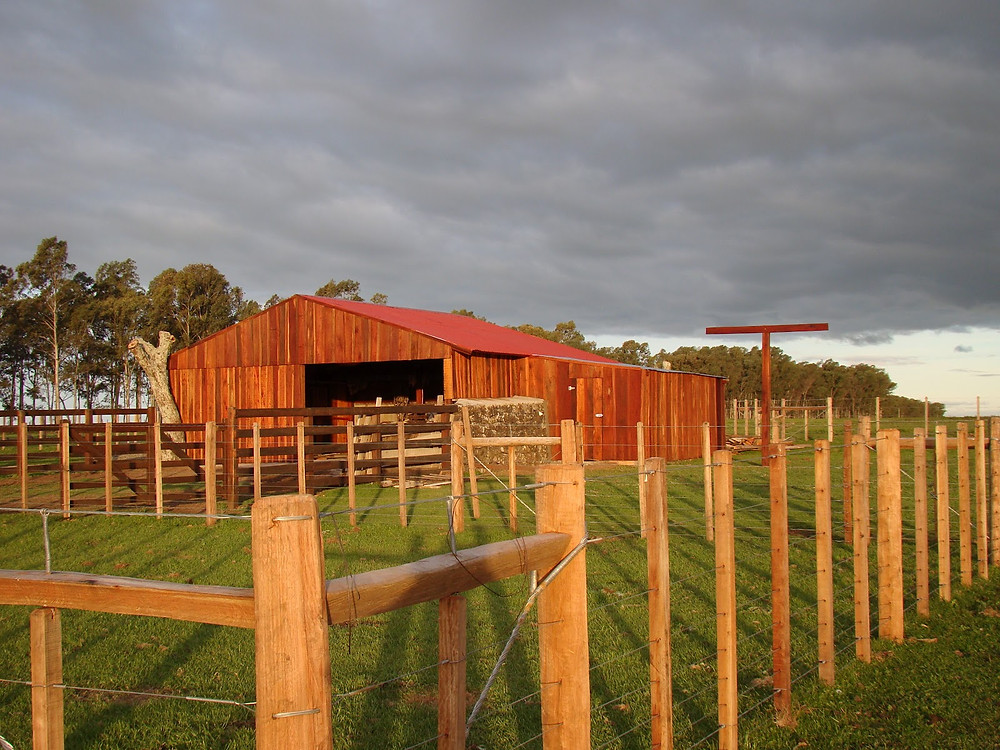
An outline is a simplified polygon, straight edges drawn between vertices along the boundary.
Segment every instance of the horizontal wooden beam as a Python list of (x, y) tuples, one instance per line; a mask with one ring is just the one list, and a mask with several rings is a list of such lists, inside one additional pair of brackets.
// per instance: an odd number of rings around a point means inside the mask
[(99, 576), (73, 572), (60, 572), (0, 570), (0, 603), (7, 605), (27, 605), (158, 617), (194, 622), (252, 628), (254, 620), (253, 590), (233, 587), (196, 585), (112, 576)]
[[(548, 533), (484, 545), (428, 558), (394, 567), (327, 581), (327, 606), (330, 624), (342, 624), (355, 619), (441, 598), (509, 577), (552, 566), (568, 552), (571, 542), (567, 534)], [(185, 584), (112, 576), (98, 576), (72, 572), (0, 570), (0, 604), (38, 606), (148, 616), (245, 628), (254, 628), (253, 588)]]
[(476, 447), (544, 446), (561, 444), (561, 437), (531, 436), (514, 437), (500, 436), (492, 437), (471, 437), (471, 444)]
[(395, 567), (327, 581), (328, 618), (331, 624), (343, 624), (358, 618), (382, 613), (419, 603), (438, 600), (450, 595), (473, 589), (481, 585), (552, 566), (568, 553), (572, 545), (569, 535), (560, 533), (546, 533), (477, 547), (427, 558)]
[(706, 328), (706, 334), (737, 334), (795, 332), (818, 331), (826, 331), (830, 329), (827, 323), (808, 323), (804, 324), (769, 325), (747, 326), (723, 326)]

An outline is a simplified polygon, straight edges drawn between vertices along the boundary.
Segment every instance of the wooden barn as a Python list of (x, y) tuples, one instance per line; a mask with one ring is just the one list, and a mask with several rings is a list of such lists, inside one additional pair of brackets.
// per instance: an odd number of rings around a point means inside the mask
[(441, 395), (445, 401), (522, 396), (545, 399), (549, 425), (570, 418), (583, 425), (586, 456), (589, 460), (635, 460), (637, 455), (637, 423), (642, 422), (647, 454), (676, 459), (700, 456), (702, 423), (713, 425), (716, 447), (724, 441), (724, 379), (704, 375), (629, 366), (607, 358), (462, 315), (410, 309), (311, 296), (297, 295), (172, 355), (169, 364), (171, 383), (185, 422), (225, 421), (228, 410), (344, 406), (407, 398), (412, 403), (432, 402)]

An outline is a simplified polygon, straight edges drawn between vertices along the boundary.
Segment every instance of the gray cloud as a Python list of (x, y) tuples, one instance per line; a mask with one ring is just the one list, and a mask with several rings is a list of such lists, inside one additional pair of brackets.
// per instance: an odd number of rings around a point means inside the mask
[(134, 256), (146, 280), (165, 267), (209, 260), (255, 298), (312, 291), (329, 278), (357, 278), (365, 293), (386, 292), (394, 304), (445, 310), (464, 306), (501, 323), (576, 321), (585, 333), (695, 334), (712, 324), (828, 320), (832, 334), (870, 345), (912, 329), (1000, 325), (1000, 220), (994, 203), (1000, 191), (1000, 5), (986, 1), (801, 3), (773, 0), (740, 7), (714, 2), (537, 2), (514, 5), (450, 0), (423, 3), (307, 2), (42, 3), (13, 0), (0, 7), (0, 260), (10, 265), (28, 257), (43, 236), (68, 239), (72, 260), (92, 272), (102, 261)]

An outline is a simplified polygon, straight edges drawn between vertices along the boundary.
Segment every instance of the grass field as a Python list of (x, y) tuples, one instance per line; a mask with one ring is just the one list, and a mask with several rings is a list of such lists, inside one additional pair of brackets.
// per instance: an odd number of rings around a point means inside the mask
[[(813, 535), (812, 451), (794, 450), (789, 461), (790, 548), (795, 709), (786, 727), (776, 727), (770, 707), (770, 608), (767, 474), (754, 454), (738, 454), (735, 469), (739, 627), (741, 747), (995, 747), (1000, 708), (991, 691), (1000, 650), (1000, 622), (996, 580), (965, 590), (956, 584), (954, 604), (936, 604), (931, 620), (918, 623), (913, 612), (912, 485), (904, 479), (907, 633), (917, 639), (900, 645), (875, 642), (875, 664), (861, 668), (854, 662), (850, 549), (840, 542), (835, 548), (838, 684), (830, 689), (816, 684), (815, 545)], [(253, 742), (253, 639), (251, 631), (154, 619), (64, 611), (63, 628), (67, 748), (252, 748)], [(588, 467), (587, 522), (593, 544), (588, 548), (593, 747), (648, 748), (649, 712), (645, 542), (639, 535), (637, 476), (629, 467)], [(428, 603), (331, 629), (335, 740), (337, 748), (433, 747), (436, 733), (436, 605)], [(52, 569), (211, 584), (251, 586), (250, 521), (235, 517), (208, 529), (200, 519), (141, 516), (75, 516), (70, 520), (48, 517)], [(676, 465), (668, 469), (675, 733), (678, 747), (715, 745), (716, 717), (714, 563), (713, 546), (705, 540), (701, 465)], [(409, 527), (399, 527), (396, 488), (360, 488), (358, 529), (347, 525), (345, 492), (328, 492), (320, 496), (328, 578), (389, 566), (447, 551), (449, 544), (442, 488), (412, 490)], [(530, 617), (470, 733), (470, 748), (541, 747), (535, 627)], [(528, 593), (528, 580), (519, 578), (469, 592), (469, 706), (477, 699)], [(20, 749), (30, 746), (28, 607), (1, 607), (0, 622), (0, 733)], [(41, 569), (46, 565), (42, 519), (4, 512), (0, 516), (0, 568)], [(511, 537), (505, 523), (507, 496), (496, 483), (480, 482), (482, 518), (469, 522), (457, 541), (462, 548)], [(521, 491), (520, 534), (532, 534), (532, 493)], [(835, 524), (840, 522), (837, 486), (840, 454), (834, 450)], [(957, 543), (952, 542), (957, 580)]]

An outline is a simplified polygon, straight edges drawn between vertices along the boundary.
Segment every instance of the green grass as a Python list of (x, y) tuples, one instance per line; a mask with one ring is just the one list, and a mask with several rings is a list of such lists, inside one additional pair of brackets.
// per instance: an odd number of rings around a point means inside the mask
[[(789, 463), (795, 728), (776, 728), (770, 706), (770, 610), (767, 472), (753, 453), (736, 456), (737, 558), (741, 740), (745, 747), (878, 747), (904, 736), (909, 747), (981, 747), (996, 709), (986, 678), (999, 647), (996, 583), (966, 591), (955, 582), (956, 603), (936, 606), (932, 620), (918, 623), (908, 611), (907, 633), (925, 640), (899, 645), (875, 644), (876, 663), (862, 668), (854, 663), (850, 549), (839, 543), (835, 551), (838, 681), (833, 689), (816, 683), (815, 547), (813, 537), (812, 452), (794, 451)], [(184, 695), (248, 704), (254, 700), (253, 640), (251, 631), (144, 618), (64, 611), (63, 636), (66, 694), (66, 731), (68, 748), (253, 748), (253, 711), (244, 706), (183, 700)], [(587, 519), (590, 536), (603, 540), (587, 549), (594, 747), (643, 748), (650, 745), (645, 542), (638, 534), (637, 476), (629, 467), (588, 468)], [(432, 602), (331, 629), (335, 739), (337, 748), (392, 748), (416, 745), (436, 736), (436, 606)], [(200, 520), (181, 518), (77, 516), (67, 521), (57, 514), (48, 517), (53, 569), (210, 584), (251, 586), (249, 521), (233, 518), (208, 529)], [(668, 468), (676, 747), (713, 746), (716, 721), (714, 551), (705, 538), (700, 465), (685, 464)], [(396, 488), (359, 487), (359, 528), (348, 526), (345, 491), (320, 495), (324, 537), (328, 578), (380, 568), (447, 551), (449, 546), (443, 488), (409, 491), (408, 498), (435, 500), (410, 507), (408, 528), (399, 527)], [(530, 617), (470, 734), (470, 748), (540, 747), (536, 628)], [(469, 592), (469, 706), (478, 696), (528, 594), (527, 580), (519, 578)], [(19, 749), (30, 745), (27, 607), (0, 607), (0, 732)], [(4, 513), (0, 514), (0, 568), (40, 569), (45, 563), (41, 518)], [(457, 537), (460, 548), (506, 539), (506, 493), (482, 495), (482, 516)], [(532, 494), (521, 492), (520, 534), (532, 534)], [(962, 720), (972, 701), (990, 703), (982, 721)], [(912, 568), (912, 512), (905, 518), (907, 567)], [(838, 500), (839, 451), (833, 450), (834, 498)], [(842, 515), (835, 501), (835, 537), (842, 539)], [(906, 573), (907, 606), (912, 608), (913, 574)], [(953, 530), (953, 570), (958, 577), (957, 530)], [(481, 490), (497, 489), (496, 483), (480, 481)], [(872, 579), (877, 575), (872, 544)]]

